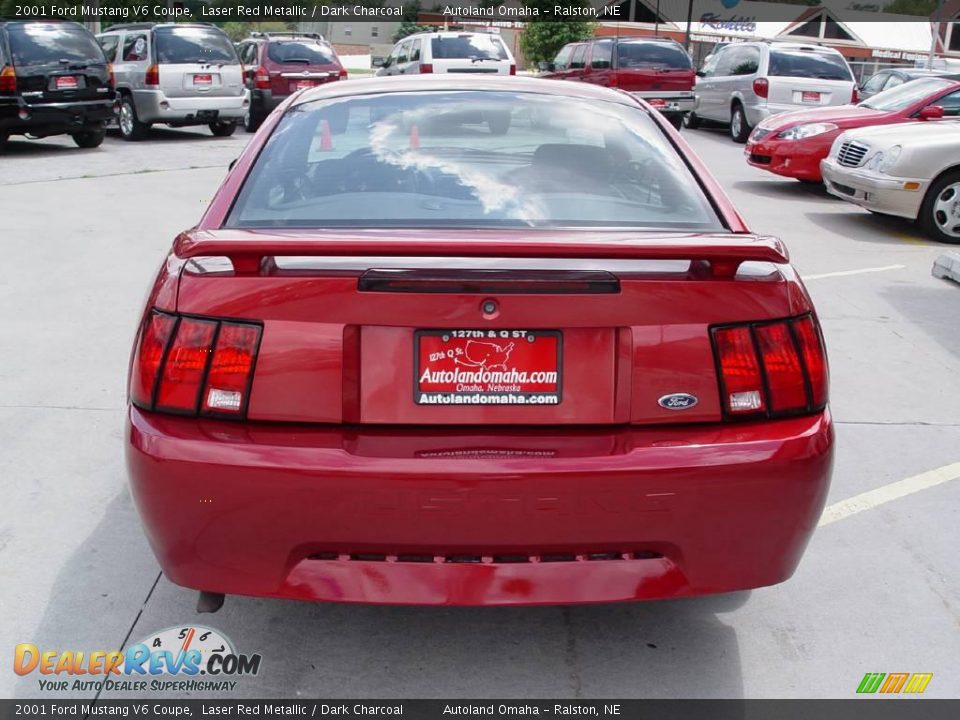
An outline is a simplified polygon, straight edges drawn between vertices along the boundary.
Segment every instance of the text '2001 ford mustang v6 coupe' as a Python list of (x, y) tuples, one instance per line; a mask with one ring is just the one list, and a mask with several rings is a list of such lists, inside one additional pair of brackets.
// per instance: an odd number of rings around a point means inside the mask
[(443, 77), (366, 79), (298, 92), (272, 113), (227, 177), (197, 227), (177, 237), (148, 298), (133, 354), (126, 453), (132, 491), (154, 552), (169, 579), (215, 600), (234, 594), (349, 602), (476, 605), (605, 602), (725, 592), (779, 583), (793, 574), (822, 510), (831, 472), (833, 435), (827, 403), (827, 364), (815, 310), (780, 241), (751, 233), (697, 158), (665, 120), (641, 101), (619, 91), (532, 79)]

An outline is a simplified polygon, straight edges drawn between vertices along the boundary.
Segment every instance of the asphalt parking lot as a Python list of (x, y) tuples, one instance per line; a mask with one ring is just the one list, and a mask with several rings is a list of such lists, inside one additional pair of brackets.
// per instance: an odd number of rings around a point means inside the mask
[[(629, 698), (852, 697), (865, 672), (932, 672), (926, 697), (960, 697), (960, 479), (946, 481), (853, 515), (840, 505), (817, 532), (796, 575), (785, 584), (733, 597), (567, 608), (395, 608), (324, 605), (230, 597), (218, 615), (195, 615), (196, 595), (161, 578), (128, 494), (122, 458), (126, 366), (135, 327), (148, 284), (176, 232), (194, 224), (249, 135), (215, 139), (205, 130), (155, 130), (148, 141), (132, 145), (112, 136), (97, 150), (77, 150), (68, 138), (36, 142), (14, 139), (0, 162), (3, 328), (0, 338), (0, 486), (1, 650), (27, 641), (48, 649), (114, 649), (171, 626), (202, 622), (231, 637), (239, 651), (263, 655), (261, 674), (238, 685), (236, 695), (247, 697), (532, 697)], [(876, 217), (792, 180), (780, 180), (745, 165), (741, 148), (717, 130), (684, 131), (755, 230), (783, 237), (814, 298), (823, 324), (832, 366), (832, 407), (837, 423), (837, 459), (829, 504), (960, 462), (960, 286), (930, 276), (932, 261), (944, 249), (904, 222)], [(0, 696), (38, 696), (36, 675), (21, 680), (5, 662), (0, 673)], [(960, 476), (957, 465), (943, 477)]]

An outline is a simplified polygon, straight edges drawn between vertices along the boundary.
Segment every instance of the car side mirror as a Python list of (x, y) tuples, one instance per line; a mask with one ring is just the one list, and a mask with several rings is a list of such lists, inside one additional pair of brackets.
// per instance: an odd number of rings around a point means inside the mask
[(943, 106), (933, 105), (928, 105), (920, 110), (918, 116), (920, 120), (925, 120), (940, 119), (944, 117), (945, 113)]
[(697, 77), (702, 78), (706, 76), (706, 73), (702, 70), (697, 70), (695, 74), (696, 76)]
[(555, 63), (548, 61), (542, 61), (538, 63), (538, 69), (541, 71), (555, 71)]
[(385, 59), (381, 57), (376, 57), (372, 59), (372, 67), (377, 68), (385, 67), (387, 63)]

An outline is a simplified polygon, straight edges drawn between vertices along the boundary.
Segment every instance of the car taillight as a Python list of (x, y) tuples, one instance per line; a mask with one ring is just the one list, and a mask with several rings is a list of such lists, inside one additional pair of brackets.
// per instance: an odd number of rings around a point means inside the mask
[(13, 67), (9, 65), (5, 65), (0, 72), (0, 92), (16, 92), (17, 80), (15, 71)]
[(860, 100), (860, 96), (858, 87), (854, 86), (852, 90), (851, 99), (851, 104), (857, 104)]
[(346, 68), (341, 68), (338, 74), (338, 78), (344, 80), (348, 79), (348, 72)]
[(144, 79), (145, 85), (154, 86), (159, 85), (159, 66), (156, 64), (152, 64), (146, 69), (145, 80)]
[(254, 78), (254, 86), (258, 89), (269, 89), (271, 86), (269, 72), (262, 68), (258, 68)]
[(106, 67), (107, 71), (108, 79), (108, 84), (111, 89), (115, 89), (115, 76), (112, 64), (108, 63)]
[(769, 91), (769, 81), (765, 78), (758, 78), (754, 80), (752, 85), (754, 93), (761, 98), (767, 98)]
[(722, 404), (725, 414), (732, 417), (764, 415), (774, 417), (822, 410), (827, 402), (827, 362), (821, 334), (811, 314), (799, 318), (772, 322), (762, 322), (714, 328), (712, 334), (719, 373)]
[(619, 75), (616, 71), (609, 74), (609, 82), (608, 86), (612, 88), (619, 88)]
[(419, 72), (422, 74), (428, 74), (433, 73), (433, 65), (428, 63), (421, 63), (419, 67)]
[(509, 75), (515, 76), (517, 72), (517, 68), (515, 64), (511, 64), (509, 68)]
[(130, 391), (131, 402), (142, 409), (194, 416), (205, 415), (243, 417), (248, 403), (253, 371), (261, 335), (261, 327), (255, 324), (208, 318), (179, 317), (153, 310), (145, 323), (134, 359)]
[(175, 323), (175, 317), (153, 311), (148, 318), (143, 328), (132, 367), (130, 386), (131, 399), (136, 405), (148, 408), (152, 406), (154, 389), (165, 351)]

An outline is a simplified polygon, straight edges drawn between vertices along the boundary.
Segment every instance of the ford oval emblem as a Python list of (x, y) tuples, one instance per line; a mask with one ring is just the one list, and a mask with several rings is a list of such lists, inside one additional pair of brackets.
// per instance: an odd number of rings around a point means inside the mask
[(661, 407), (670, 410), (685, 410), (694, 407), (699, 402), (696, 396), (686, 393), (672, 393), (659, 398), (658, 403)]

